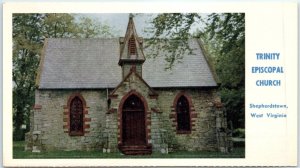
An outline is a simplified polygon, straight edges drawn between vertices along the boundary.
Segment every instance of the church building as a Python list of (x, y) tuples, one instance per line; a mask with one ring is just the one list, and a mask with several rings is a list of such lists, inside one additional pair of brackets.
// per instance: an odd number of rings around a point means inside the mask
[(120, 152), (124, 154), (150, 154), (154, 152), (167, 153), (178, 150), (195, 151), (217, 151), (226, 152), (230, 150), (231, 142), (227, 127), (226, 116), (222, 109), (222, 104), (217, 92), (218, 85), (201, 47), (201, 43), (196, 39), (191, 39), (187, 42), (194, 53), (185, 53), (180, 63), (176, 63), (171, 70), (165, 70), (165, 55), (162, 50), (156, 58), (145, 57), (152, 52), (151, 48), (144, 48), (147, 41), (137, 35), (132, 16), (130, 16), (125, 37), (105, 39), (86, 39), (54, 38), (46, 39), (44, 45), (37, 76), (34, 109), (31, 114), (31, 124), (30, 131), (26, 135), (26, 150), (34, 152), (57, 150), (80, 150), (84, 151), (95, 150), (106, 153), (113, 152)]

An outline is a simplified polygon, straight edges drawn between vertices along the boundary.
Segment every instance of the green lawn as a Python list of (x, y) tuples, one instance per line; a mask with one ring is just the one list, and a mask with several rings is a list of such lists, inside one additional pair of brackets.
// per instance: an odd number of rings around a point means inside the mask
[(150, 155), (135, 156), (125, 155), (124, 155), (120, 153), (102, 153), (102, 151), (54, 151), (48, 152), (34, 153), (26, 151), (24, 151), (24, 147), (25, 143), (24, 141), (14, 141), (13, 144), (13, 158), (17, 159), (20, 158), (243, 158), (245, 157), (245, 153), (244, 148), (236, 148), (230, 153), (210, 152), (206, 151), (196, 152), (180, 151), (174, 152), (167, 154), (154, 153)]

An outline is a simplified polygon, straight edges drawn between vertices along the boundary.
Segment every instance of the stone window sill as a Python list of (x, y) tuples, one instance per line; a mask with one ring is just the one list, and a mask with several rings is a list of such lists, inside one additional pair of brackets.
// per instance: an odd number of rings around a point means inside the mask
[(85, 134), (82, 132), (70, 132), (69, 135), (72, 136), (83, 136)]
[(190, 134), (191, 133), (190, 129), (189, 131), (177, 130), (177, 134)]

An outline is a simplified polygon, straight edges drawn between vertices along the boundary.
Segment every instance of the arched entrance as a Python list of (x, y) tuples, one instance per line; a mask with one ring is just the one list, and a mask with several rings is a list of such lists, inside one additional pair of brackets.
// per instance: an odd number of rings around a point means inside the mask
[(148, 110), (148, 106), (146, 100), (138, 92), (132, 91), (125, 95), (122, 99), (119, 106), (119, 111), (120, 117), (118, 120), (120, 125), (119, 130), (119, 148), (122, 153), (132, 155), (137, 155), (152, 154), (152, 145), (148, 143), (148, 139), (150, 130), (146, 131), (146, 125), (147, 121), (146, 112)]
[(123, 105), (122, 110), (122, 141), (123, 145), (127, 146), (146, 145), (145, 121), (145, 108), (143, 103), (140, 98), (135, 95), (130, 95), (126, 100)]

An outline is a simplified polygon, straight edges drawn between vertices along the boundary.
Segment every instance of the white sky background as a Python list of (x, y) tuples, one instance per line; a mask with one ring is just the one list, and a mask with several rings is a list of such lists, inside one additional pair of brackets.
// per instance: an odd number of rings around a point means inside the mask
[[(125, 35), (128, 22), (129, 18), (129, 13), (118, 13), (116, 14), (77, 14), (75, 15), (79, 17), (81, 16), (88, 17), (96, 20), (100, 22), (101, 23), (106, 24), (113, 28), (113, 30), (116, 30), (116, 36), (123, 36)], [(134, 19), (136, 30), (139, 36), (148, 37), (150, 36), (145, 33), (145, 28), (151, 26), (149, 22), (151, 21), (151, 18), (155, 15), (153, 14), (139, 14), (134, 16)]]
[[(91, 18), (108, 25), (114, 29), (112, 30), (116, 30), (116, 35), (117, 37), (125, 35), (128, 22), (129, 18), (129, 13), (110, 13), (112, 14), (107, 13), (95, 14), (89, 13), (91, 14), (76, 14), (76, 17), (80, 17), (82, 16)], [(145, 32), (146, 29), (151, 27), (150, 23), (152, 20), (157, 14), (153, 13), (154, 14), (148, 13), (144, 13), (146, 14), (140, 13), (142, 14), (134, 14), (134, 21), (136, 29), (138, 35), (144, 37), (144, 38), (151, 37), (151, 35), (150, 34)], [(198, 28), (202, 27), (200, 23), (194, 23), (191, 29), (191, 33), (195, 31)], [(205, 16), (205, 14), (202, 15)]]

